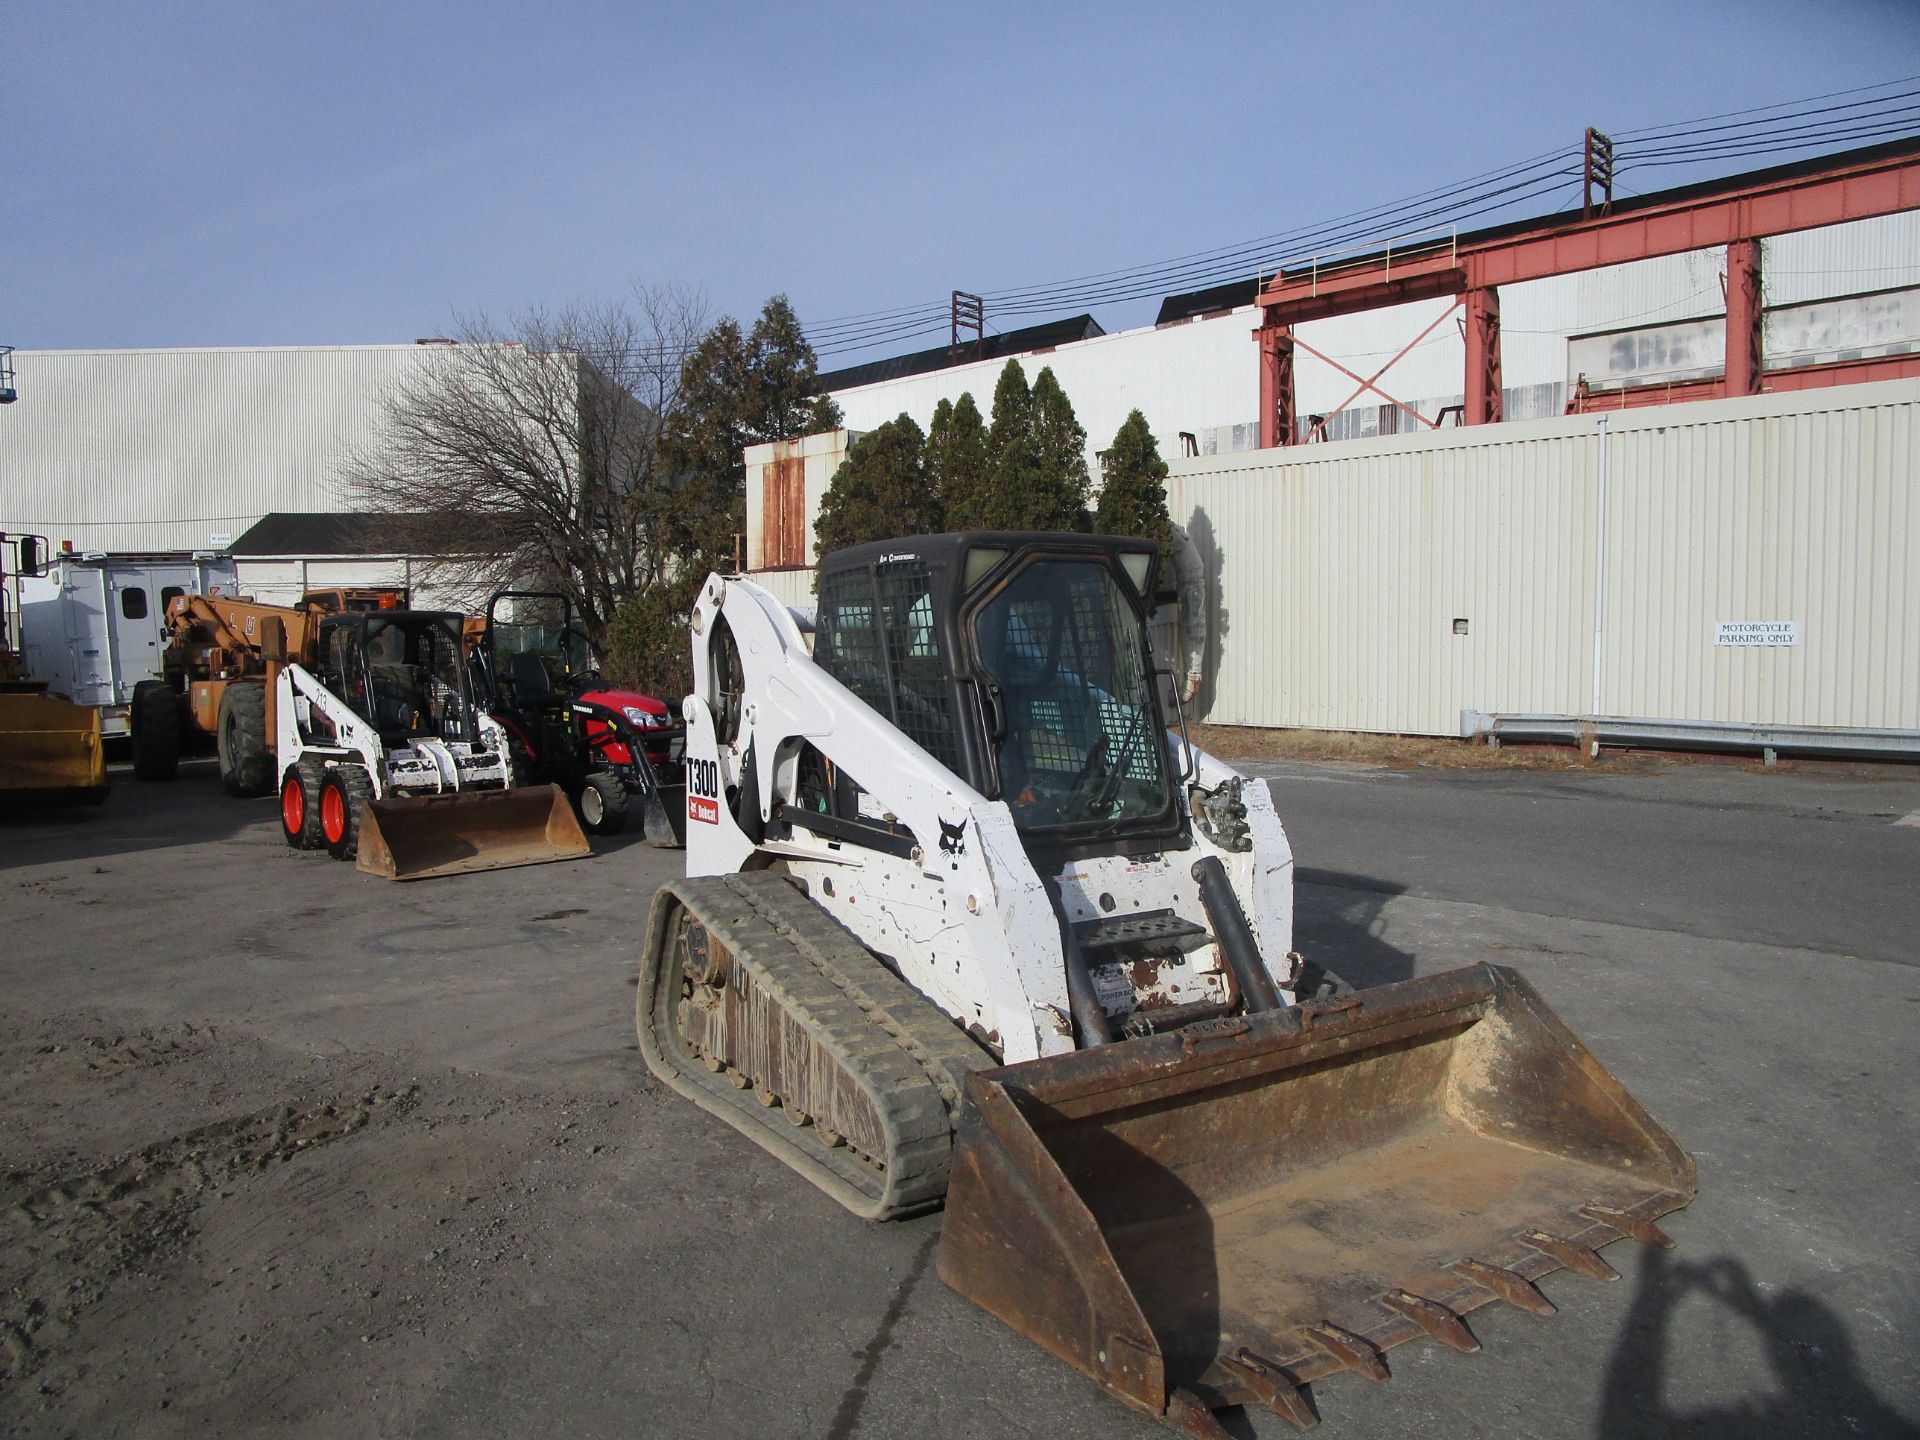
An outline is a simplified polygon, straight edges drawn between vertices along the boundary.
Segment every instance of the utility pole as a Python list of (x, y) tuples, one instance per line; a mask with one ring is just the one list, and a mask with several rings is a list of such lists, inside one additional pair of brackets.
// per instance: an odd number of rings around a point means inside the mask
[[(1583, 219), (1610, 214), (1613, 200), (1613, 144), (1610, 137), (1589, 126), (1585, 132), (1583, 167), (1583, 184), (1584, 188)], [(1596, 193), (1600, 198), (1599, 206), (1595, 204)]]
[(964, 330), (971, 330), (973, 354), (966, 358), (975, 359), (984, 358), (984, 304), (982, 296), (956, 290), (950, 293), (950, 337), (949, 358), (951, 365), (961, 362), (961, 337)]

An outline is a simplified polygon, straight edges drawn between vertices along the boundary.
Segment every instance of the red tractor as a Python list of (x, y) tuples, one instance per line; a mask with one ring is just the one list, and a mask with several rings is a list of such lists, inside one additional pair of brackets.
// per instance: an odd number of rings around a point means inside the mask
[(586, 636), (565, 596), (556, 593), (505, 591), (494, 594), (476, 649), (476, 666), (493, 715), (509, 733), (516, 784), (557, 783), (573, 800), (585, 830), (606, 836), (624, 831), (638, 808), (644, 833), (655, 845), (679, 845), (684, 839), (683, 734), (667, 701), (606, 683), (594, 665)]

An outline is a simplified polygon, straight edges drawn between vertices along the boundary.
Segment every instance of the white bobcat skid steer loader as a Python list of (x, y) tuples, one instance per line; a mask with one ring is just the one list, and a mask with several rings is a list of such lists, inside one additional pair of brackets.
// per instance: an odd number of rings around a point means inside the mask
[(637, 1000), (641, 1049), (655, 1073), (866, 1217), (885, 1218), (947, 1204), (938, 1268), (946, 1281), (1134, 1406), (1200, 1436), (1224, 1435), (1215, 1409), (1257, 1401), (1302, 1427), (1316, 1422), (1311, 1383), (1344, 1370), (1384, 1380), (1386, 1350), (1416, 1337), (1477, 1349), (1462, 1317), (1493, 1301), (1550, 1312), (1533, 1280), (1560, 1268), (1611, 1275), (1597, 1249), (1624, 1236), (1666, 1244), (1654, 1221), (1695, 1193), (1692, 1162), (1511, 971), (1488, 965), (1347, 994), (1291, 953), (1292, 854), (1264, 781), (1244, 778), (1167, 729), (1144, 631), (1156, 550), (1150, 542), (1070, 535), (989, 533), (915, 538), (843, 550), (822, 560), (812, 654), (792, 613), (748, 580), (710, 576), (692, 618), (696, 692), (686, 700), (688, 877), (656, 895)]
[(357, 859), (359, 869), (393, 879), (415, 879), (581, 857), (591, 852), (563, 792), (553, 785), (513, 789), (505, 731), (475, 700), (459, 614), (387, 610), (328, 615), (320, 623), (316, 672), (294, 662), (277, 667), (274, 710), (283, 835), (296, 849), (324, 848), (337, 859)]

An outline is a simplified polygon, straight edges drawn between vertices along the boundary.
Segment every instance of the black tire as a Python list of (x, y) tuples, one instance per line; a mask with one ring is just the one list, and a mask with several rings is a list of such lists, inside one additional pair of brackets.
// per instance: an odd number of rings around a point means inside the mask
[(598, 771), (588, 775), (576, 801), (583, 826), (590, 834), (603, 835), (619, 834), (626, 828), (628, 817), (628, 793), (620, 777), (608, 771)]
[(130, 706), (131, 746), (135, 775), (144, 782), (176, 779), (181, 749), (181, 721), (179, 696), (166, 682), (149, 680), (136, 683)]
[(322, 843), (334, 859), (346, 861), (356, 859), (361, 826), (373, 796), (372, 782), (364, 767), (349, 763), (326, 770), (320, 786)]
[(323, 847), (320, 789), (324, 776), (324, 765), (316, 760), (307, 757), (284, 774), (281, 790), (281, 814), (284, 839), (289, 846), (301, 850), (314, 850)]
[(216, 731), (219, 762), (223, 784), (230, 795), (246, 798), (266, 794), (273, 786), (273, 757), (266, 732), (264, 683), (254, 682), (234, 682), (227, 684), (220, 701)]

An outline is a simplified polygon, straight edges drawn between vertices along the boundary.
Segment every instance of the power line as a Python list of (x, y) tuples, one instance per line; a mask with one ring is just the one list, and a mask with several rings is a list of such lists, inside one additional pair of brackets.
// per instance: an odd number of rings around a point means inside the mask
[[(1010, 317), (1118, 303), (1235, 280), (1249, 280), (1321, 254), (1435, 233), (1558, 193), (1578, 156), (1577, 148), (1550, 151), (1471, 178), (1293, 230), (1149, 263), (983, 293), (993, 314)], [(1920, 131), (1920, 102), (1920, 74), (1795, 100), (1616, 133), (1619, 172), (1850, 144)], [(847, 354), (938, 332), (947, 320), (947, 305), (930, 302), (842, 316), (807, 330), (821, 354)]]

